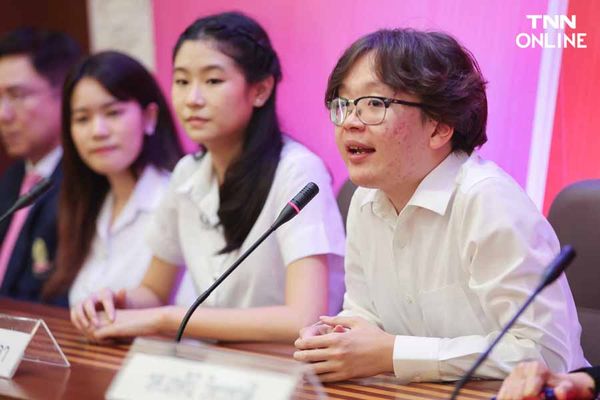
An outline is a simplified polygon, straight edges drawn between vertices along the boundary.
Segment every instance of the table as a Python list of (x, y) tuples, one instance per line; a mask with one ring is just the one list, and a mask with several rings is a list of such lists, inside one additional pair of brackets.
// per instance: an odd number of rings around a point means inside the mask
[[(120, 367), (129, 348), (128, 344), (99, 345), (88, 343), (70, 323), (68, 311), (61, 308), (0, 298), (0, 312), (13, 315), (44, 319), (72, 366), (68, 369), (23, 361), (12, 380), (0, 379), (0, 397), (26, 398), (51, 400), (56, 399), (102, 399), (111, 381)], [(330, 399), (360, 400), (383, 399), (448, 399), (454, 384), (421, 383), (406, 385), (398, 385), (392, 375), (381, 375), (374, 377), (324, 385), (324, 390)], [(229, 343), (218, 345), (233, 351), (259, 353), (265, 355), (290, 358), (293, 351), (293, 346), (273, 343)], [(499, 389), (500, 381), (474, 381), (467, 384), (461, 393), (460, 399), (488, 399)], [(308, 400), (317, 398), (307, 389), (298, 393), (297, 398)]]

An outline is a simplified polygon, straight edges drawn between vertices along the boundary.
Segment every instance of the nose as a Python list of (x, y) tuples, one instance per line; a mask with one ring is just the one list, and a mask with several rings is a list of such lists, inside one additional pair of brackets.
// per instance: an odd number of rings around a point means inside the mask
[(341, 126), (345, 129), (355, 129), (353, 130), (364, 128), (365, 124), (358, 118), (358, 108), (354, 104), (350, 104), (348, 109), (347, 114)]
[(205, 100), (200, 89), (199, 84), (195, 83), (191, 85), (191, 86), (187, 94), (186, 99), (186, 105), (189, 107), (201, 107), (205, 105)]
[(92, 136), (94, 139), (101, 139), (107, 136), (108, 136), (109, 132), (108, 126), (106, 120), (106, 119), (101, 116), (96, 116), (94, 119), (93, 123), (93, 127)]

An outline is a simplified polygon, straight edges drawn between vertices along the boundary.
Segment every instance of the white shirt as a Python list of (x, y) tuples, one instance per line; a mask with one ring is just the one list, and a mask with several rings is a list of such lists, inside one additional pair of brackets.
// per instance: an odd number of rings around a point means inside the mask
[(161, 198), (168, 187), (169, 173), (159, 170), (149, 165), (144, 170), (137, 183), (127, 203), (112, 225), (110, 224), (113, 212), (114, 197), (111, 192), (107, 194), (97, 219), (96, 226), (96, 233), (93, 239), (90, 252), (69, 291), (69, 302), (71, 306), (79, 303), (93, 293), (106, 287), (116, 291), (123, 288), (128, 289), (138, 287), (152, 259), (152, 252), (144, 239), (144, 235), (152, 215), (160, 203)]
[[(537, 285), (546, 266), (559, 251), (559, 242), (551, 227), (512, 178), (491, 162), (484, 161), (476, 155), (451, 154), (423, 180), (404, 209), (398, 215), (384, 193), (378, 190), (359, 188), (352, 199), (347, 225), (346, 286), (343, 315), (359, 315), (378, 325), (387, 332), (396, 335), (393, 356), (395, 375), (403, 381), (458, 380), (492, 341)], [(539, 295), (493, 351), (489, 360), (478, 369), (476, 376), (488, 378), (503, 378), (519, 360), (543, 359), (552, 371), (563, 372), (587, 365), (580, 346), (580, 327), (571, 293), (564, 275)]]
[(344, 235), (342, 222), (331, 187), (331, 178), (320, 159), (300, 144), (286, 138), (272, 185), (262, 210), (240, 250), (221, 255), (216, 255), (226, 244), (217, 213), (219, 206), (219, 186), (212, 165), (210, 152), (200, 159), (190, 155), (183, 158), (175, 168), (169, 190), (156, 215), (147, 237), (155, 255), (166, 262), (176, 265), (187, 265), (189, 276), (185, 277), (175, 303), (182, 305), (190, 305), (197, 295), (205, 290), (247, 249), (270, 227), (285, 204), (311, 180), (321, 188), (319, 194), (294, 218), (282, 226), (259, 246), (211, 295), (203, 305), (211, 307), (245, 308), (285, 304), (285, 286), (286, 266), (299, 259), (312, 255), (329, 254), (329, 266), (330, 310), (339, 311), (343, 294), (343, 271)]
[(44, 178), (48, 178), (52, 175), (59, 163), (62, 157), (63, 151), (61, 146), (57, 146), (36, 163), (34, 164), (27, 160), (25, 164), (26, 174), (31, 173), (33, 170), (39, 176)]

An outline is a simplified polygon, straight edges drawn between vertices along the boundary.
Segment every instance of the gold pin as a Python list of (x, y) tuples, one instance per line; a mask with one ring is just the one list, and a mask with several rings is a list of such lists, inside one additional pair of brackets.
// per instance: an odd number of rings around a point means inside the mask
[(42, 238), (36, 238), (33, 244), (32, 248), (33, 272), (37, 275), (41, 275), (47, 272), (50, 268), (49, 255), (46, 243)]

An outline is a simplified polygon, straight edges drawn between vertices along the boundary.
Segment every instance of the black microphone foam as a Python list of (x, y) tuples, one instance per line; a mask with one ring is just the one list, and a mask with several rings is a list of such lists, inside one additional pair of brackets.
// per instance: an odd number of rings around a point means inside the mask
[(559, 254), (551, 263), (546, 269), (539, 285), (540, 290), (555, 281), (562, 273), (568, 265), (572, 262), (576, 255), (576, 254), (572, 246), (566, 244), (561, 250)]
[(272, 225), (275, 229), (288, 221), (295, 216), (318, 194), (319, 190), (318, 186), (314, 182), (309, 182), (297, 195), (288, 202), (283, 209)]

